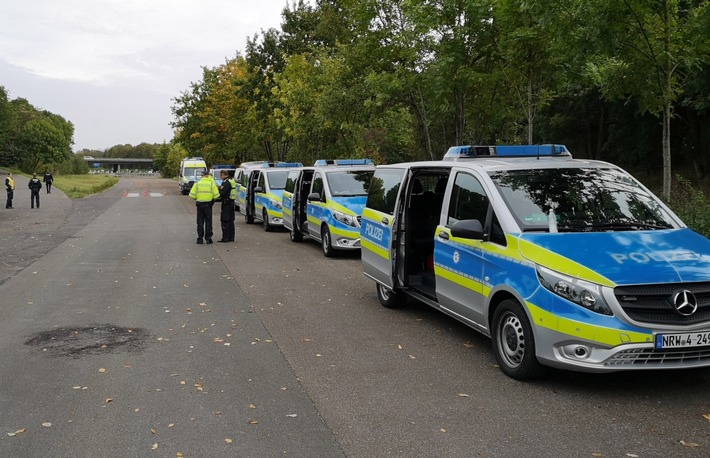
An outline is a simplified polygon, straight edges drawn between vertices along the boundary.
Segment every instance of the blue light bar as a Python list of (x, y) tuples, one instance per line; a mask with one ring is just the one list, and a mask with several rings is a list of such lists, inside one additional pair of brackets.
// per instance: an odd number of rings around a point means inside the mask
[(314, 166), (323, 166), (327, 165), (344, 166), (374, 165), (374, 162), (370, 159), (362, 158), (364, 159), (320, 159), (315, 161)]
[(216, 170), (219, 169), (235, 169), (237, 168), (233, 165), (213, 165), (212, 168)]
[(564, 145), (545, 144), (543, 145), (513, 145), (491, 146), (455, 146), (450, 148), (444, 156), (444, 160), (456, 160), (469, 158), (486, 157), (494, 157), (492, 156), (504, 157), (571, 157), (570, 153)]

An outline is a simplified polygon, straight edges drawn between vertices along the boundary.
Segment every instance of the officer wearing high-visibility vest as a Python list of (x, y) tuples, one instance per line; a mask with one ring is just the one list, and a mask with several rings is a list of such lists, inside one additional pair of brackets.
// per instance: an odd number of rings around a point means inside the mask
[(13, 209), (13, 201), (15, 185), (14, 179), (12, 177), (12, 173), (8, 173), (8, 175), (5, 181), (6, 190), (7, 194), (6, 209)]
[(215, 200), (219, 198), (219, 191), (215, 182), (208, 170), (202, 171), (202, 178), (193, 185), (189, 194), (190, 197), (196, 200), (197, 216), (197, 244), (203, 244), (203, 239), (208, 244), (212, 243), (213, 230), (212, 221), (212, 207)]
[(218, 241), (222, 243), (233, 242), (235, 239), (235, 221), (234, 204), (236, 197), (236, 184), (233, 179), (228, 179), (228, 172), (225, 170), (220, 171), (220, 176), (222, 180), (222, 185), (218, 188), (220, 189), (221, 211), (220, 218), (222, 233), (222, 238)]

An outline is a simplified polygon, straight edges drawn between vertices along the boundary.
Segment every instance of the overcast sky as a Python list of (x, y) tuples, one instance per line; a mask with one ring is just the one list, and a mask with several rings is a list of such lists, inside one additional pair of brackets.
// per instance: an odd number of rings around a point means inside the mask
[(0, 84), (8, 91), (10, 99), (25, 98), (36, 107), (62, 116), (75, 125), (74, 150), (89, 149), (103, 150), (117, 144), (161, 143), (174, 137), (170, 127), (172, 99), (189, 88), (190, 83), (201, 81), (202, 66), (215, 67), (245, 50), (247, 38), (271, 27), (280, 28), (281, 14), (287, 0), (1, 0), (0, 5)]

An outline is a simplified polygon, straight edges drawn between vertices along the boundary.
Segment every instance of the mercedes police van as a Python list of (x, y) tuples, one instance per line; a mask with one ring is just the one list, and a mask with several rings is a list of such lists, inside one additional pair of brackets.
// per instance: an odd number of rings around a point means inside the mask
[(605, 162), (574, 159), (563, 145), (529, 145), (523, 146), (451, 147), (443, 161), (406, 163), (376, 167), (362, 219), (362, 263), (365, 275), (375, 281), (379, 300), (386, 307), (397, 307), (408, 295), (444, 312), (492, 338), (493, 351), (501, 369), (512, 378), (524, 380), (539, 376), (546, 366), (593, 372), (685, 368), (710, 366), (710, 241), (689, 229), (660, 199), (622, 169)]
[(262, 162), (258, 164), (252, 164), (245, 167), (240, 188), (237, 194), (237, 199), (239, 203), (239, 211), (244, 214), (246, 223), (251, 224), (256, 220), (262, 222), (265, 231), (271, 231), (276, 227), (283, 226), (282, 195), (288, 174), (291, 169), (302, 167), (302, 163), (290, 162)]
[(187, 195), (190, 191), (194, 183), (200, 179), (203, 171), (208, 169), (205, 160), (201, 157), (189, 157), (182, 160), (180, 166), (180, 173), (178, 183), (182, 194)]
[(360, 248), (360, 218), (375, 167), (371, 159), (347, 159), (325, 160), (321, 159), (316, 161), (314, 166), (292, 171), (288, 175), (282, 201), (285, 228), (289, 230), (292, 242), (301, 242), (305, 235), (321, 243), (323, 252), (326, 257), (333, 257), (341, 250), (354, 250)]

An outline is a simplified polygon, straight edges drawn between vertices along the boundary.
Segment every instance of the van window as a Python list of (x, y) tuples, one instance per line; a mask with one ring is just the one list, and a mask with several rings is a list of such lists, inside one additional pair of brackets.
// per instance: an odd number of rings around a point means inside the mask
[(455, 223), (462, 220), (477, 220), (483, 225), (485, 225), (489, 202), (488, 197), (479, 181), (474, 177), (466, 173), (459, 172), (455, 179), (449, 206), (449, 210), (447, 218), (447, 225), (450, 227)]
[(323, 191), (324, 193), (324, 188), (322, 174), (319, 172), (317, 172), (314, 177), (311, 192), (314, 193), (319, 193), (321, 196), (321, 198), (325, 197)]
[(367, 202), (366, 206), (374, 210), (392, 215), (394, 215), (396, 201), (404, 174), (404, 169), (377, 169), (371, 180)]
[(265, 173), (267, 176), (267, 180), (269, 184), (269, 190), (281, 190), (285, 187), (288, 175), (288, 172), (284, 171), (270, 171)]
[(285, 191), (291, 193), (295, 193), (295, 184), (300, 172), (301, 171), (292, 171), (288, 173), (287, 179), (284, 188)]

